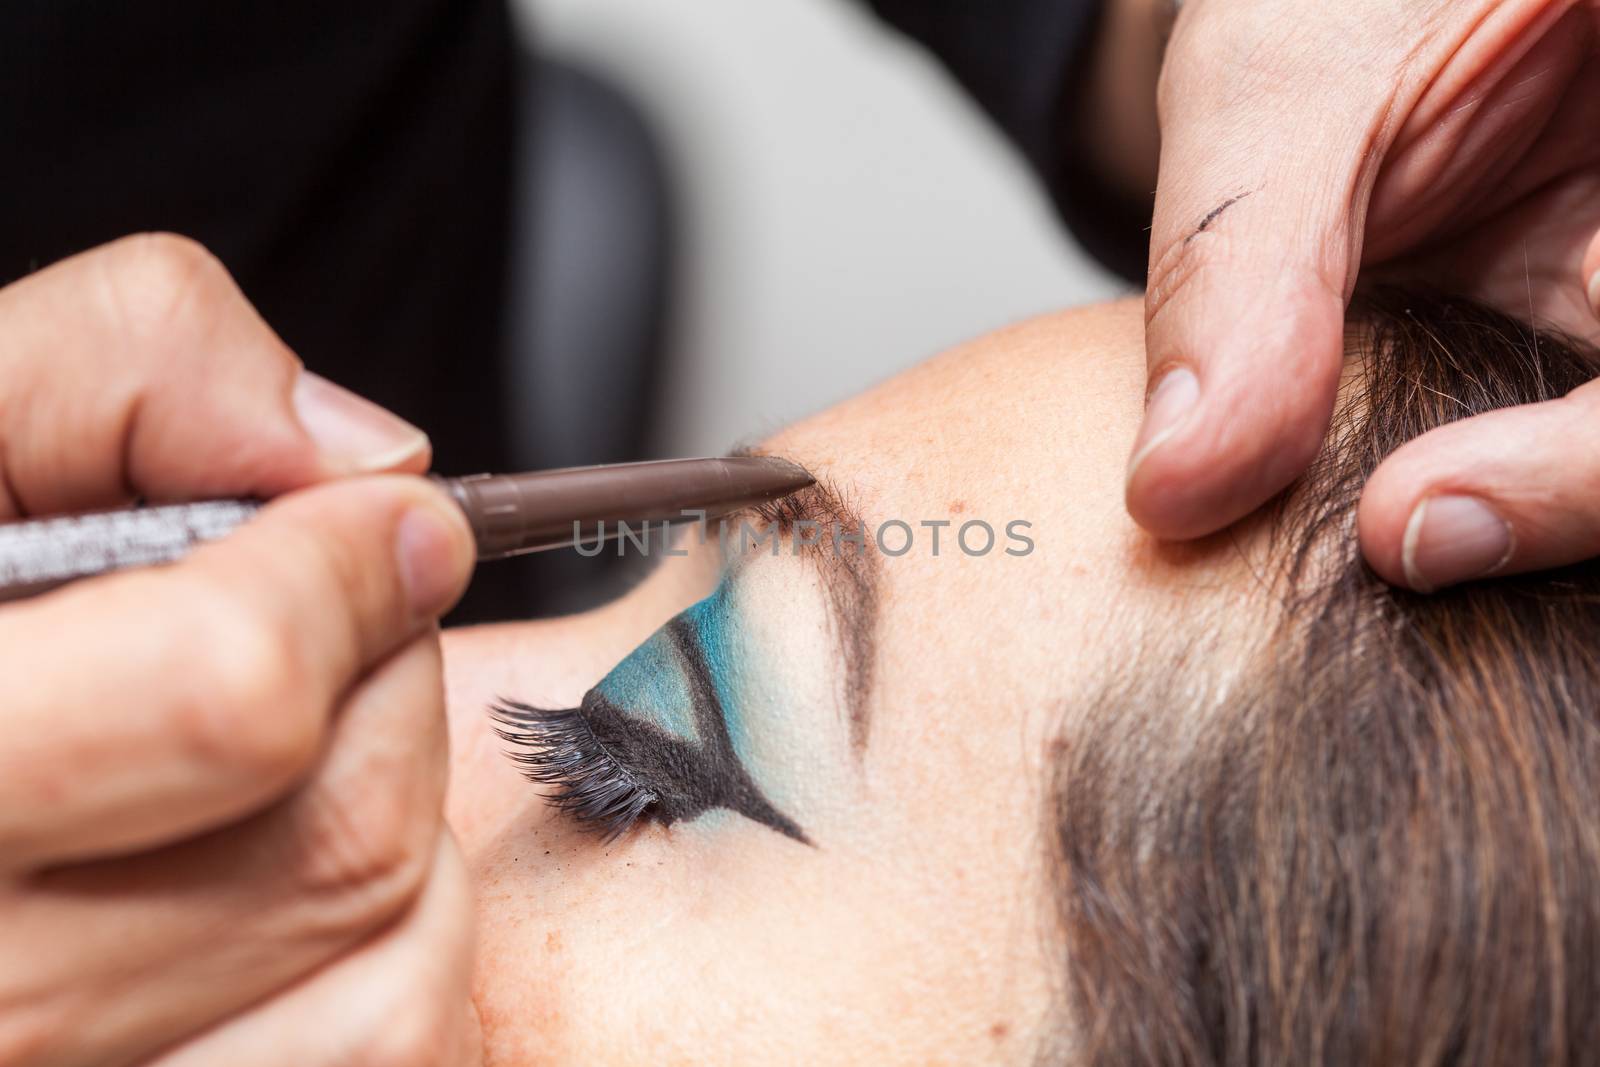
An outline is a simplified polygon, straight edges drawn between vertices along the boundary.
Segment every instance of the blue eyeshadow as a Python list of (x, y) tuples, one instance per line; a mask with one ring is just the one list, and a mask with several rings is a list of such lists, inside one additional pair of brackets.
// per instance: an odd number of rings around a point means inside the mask
[(575, 709), (549, 711), (509, 702), (496, 710), (502, 737), (525, 750), (514, 756), (532, 780), (555, 789), (551, 800), (580, 820), (615, 836), (643, 816), (667, 826), (721, 810), (738, 814), (801, 843), (809, 843), (803, 829), (770, 802), (744, 766), (749, 737), (738, 699), (748, 683), (748, 647), (727, 580), (714, 593), (668, 622), (604, 678)]
[(746, 678), (748, 654), (738, 626), (731, 583), (725, 580), (713, 594), (687, 609), (642, 644), (600, 682), (596, 690), (615, 705), (686, 741), (697, 741), (691, 695), (682, 656), (669, 630), (675, 625), (687, 628), (701, 651), (734, 751), (742, 760), (748, 757), (748, 731), (740, 709), (739, 692)]
[(691, 743), (699, 740), (692, 715), (692, 699), (678, 653), (666, 630), (658, 631), (610, 672), (597, 686), (598, 693), (630, 714), (648, 719), (665, 731)]
[(720, 706), (723, 710), (729, 739), (736, 754), (743, 760), (749, 759), (749, 735), (740, 695), (747, 692), (749, 652), (740, 626), (730, 583), (725, 581), (714, 594), (684, 612), (681, 618), (694, 634), (701, 650)]

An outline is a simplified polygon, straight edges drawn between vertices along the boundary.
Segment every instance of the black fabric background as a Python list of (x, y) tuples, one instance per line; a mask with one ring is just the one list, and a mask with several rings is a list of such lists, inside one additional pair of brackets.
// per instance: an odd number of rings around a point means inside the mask
[[(65, 256), (134, 231), (171, 230), (199, 239), (220, 257), (264, 316), (310, 367), (390, 408), (431, 432), (438, 470), (453, 474), (507, 467), (507, 416), (498, 390), (504, 353), (515, 107), (524, 98), (508, 0), (143, 0), (6, 0), (0, 14), (0, 285)], [(1143, 277), (1143, 208), (1115, 204), (1076, 163), (1060, 108), (1093, 35), (1100, 0), (872, 0), (880, 15), (931, 47), (1015, 140), (1055, 193), (1066, 218), (1092, 251), (1131, 278)], [(475, 587), (463, 619), (521, 614), (531, 594), (512, 567)]]
[(500, 356), (510, 178), (511, 37), (504, 0), (282, 0), (224, 3), (208, 0), (105, 3), (98, 0), (12, 0), (0, 5), (0, 206), (0, 283), (130, 231), (173, 230), (198, 239), (219, 255), (266, 318), (310, 366), (430, 429), (441, 471), (490, 469), (500, 456), (491, 377)]

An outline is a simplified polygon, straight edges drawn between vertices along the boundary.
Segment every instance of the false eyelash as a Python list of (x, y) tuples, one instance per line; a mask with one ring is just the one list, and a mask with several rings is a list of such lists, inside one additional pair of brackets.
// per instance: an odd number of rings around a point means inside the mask
[(657, 795), (628, 772), (600, 743), (580, 709), (546, 710), (503, 699), (490, 709), (500, 737), (520, 750), (509, 754), (527, 779), (550, 790), (545, 795), (556, 808), (572, 817), (580, 826), (598, 833), (608, 844), (624, 834), (658, 801)]

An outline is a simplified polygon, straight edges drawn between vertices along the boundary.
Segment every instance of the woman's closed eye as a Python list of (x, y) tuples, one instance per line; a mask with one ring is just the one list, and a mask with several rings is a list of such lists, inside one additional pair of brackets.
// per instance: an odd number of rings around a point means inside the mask
[(726, 587), (670, 621), (589, 692), (576, 709), (546, 710), (507, 700), (491, 709), (502, 737), (515, 747), (511, 754), (528, 779), (547, 789), (550, 801), (579, 824), (612, 840), (627, 832), (641, 817), (669, 826), (716, 809), (726, 809), (802, 843), (810, 843), (800, 827), (768, 801), (741, 761), (734, 735), (738, 730), (733, 681), (742, 674), (741, 653), (728, 638), (736, 613)]

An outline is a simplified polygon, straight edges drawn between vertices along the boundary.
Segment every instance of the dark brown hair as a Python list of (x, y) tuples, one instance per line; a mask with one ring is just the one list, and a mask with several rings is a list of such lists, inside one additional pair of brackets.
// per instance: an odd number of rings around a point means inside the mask
[(1431, 428), (1468, 415), (1560, 396), (1600, 373), (1595, 352), (1464, 301), (1391, 291), (1366, 298), (1352, 319), (1365, 337), (1333, 438), (1313, 470), (1268, 516), (1275, 596), (1288, 591), (1272, 638), (1254, 652), (1215, 710), (1199, 711), (1186, 679), (1205, 665), (1139, 666), (1140, 682), (1107, 685), (1105, 698), (1063, 737), (1050, 813), (1066, 948), (1066, 1037), (1043, 1060), (1087, 1064), (1558, 1064), (1600, 1061), (1600, 563), (1477, 584), (1425, 598), (1386, 586), (1361, 561), (1353, 526), (1360, 489), (1384, 455)]

